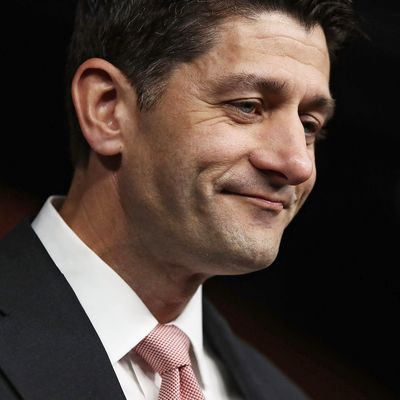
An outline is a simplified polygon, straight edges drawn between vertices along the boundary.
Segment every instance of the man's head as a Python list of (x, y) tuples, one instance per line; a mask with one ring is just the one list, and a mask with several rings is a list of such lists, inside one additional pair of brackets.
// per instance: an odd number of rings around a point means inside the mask
[(280, 11), (293, 17), (308, 29), (318, 24), (322, 27), (326, 38), (331, 60), (355, 26), (351, 6), (352, 0), (178, 0), (165, 1), (155, 0), (78, 0), (74, 31), (71, 42), (67, 70), (68, 85), (67, 96), (71, 134), (72, 157), (74, 164), (86, 162), (89, 149), (86, 140), (82, 137), (69, 94), (70, 83), (77, 68), (87, 59), (94, 57), (103, 58), (121, 70), (133, 85), (137, 93), (139, 106), (143, 109), (148, 109), (160, 98), (169, 76), (175, 67), (183, 62), (189, 62), (210, 49), (218, 38), (218, 29), (223, 21), (236, 16), (242, 16), (250, 19), (262, 12)]
[[(316, 178), (314, 144), (333, 112), (333, 101), (329, 90), (330, 54), (340, 43), (345, 33), (341, 28), (348, 11), (346, 1), (310, 2), (227, 1), (130, 1), (95, 2), (91, 9), (83, 3), (81, 12), (87, 17), (88, 31), (98, 34), (83, 40), (85, 32), (75, 33), (73, 47), (80, 41), (92, 49), (84, 57), (82, 49), (74, 64), (81, 62), (72, 81), (72, 95), (83, 135), (90, 148), (87, 169), (91, 177), (84, 190), (91, 198), (92, 204), (86, 204), (85, 214), (100, 203), (103, 214), (96, 217), (122, 230), (117, 245), (141, 254), (142, 259), (150, 259), (161, 265), (180, 266), (202, 275), (246, 273), (270, 265), (277, 255), (283, 231), (298, 211), (311, 191)], [(97, 32), (93, 27), (96, 13), (100, 14), (104, 23)]]

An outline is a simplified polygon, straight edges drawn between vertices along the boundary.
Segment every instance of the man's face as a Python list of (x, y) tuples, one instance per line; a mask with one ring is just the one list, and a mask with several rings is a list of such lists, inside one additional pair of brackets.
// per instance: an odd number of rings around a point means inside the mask
[(139, 239), (143, 253), (152, 256), (154, 261), (183, 267), (194, 273), (213, 275), (251, 272), (270, 265), (277, 255), (283, 231), (301, 207), (315, 184), (314, 140), (332, 111), (332, 103), (329, 91), (329, 58), (324, 35), (320, 27), (307, 31), (291, 18), (279, 13), (265, 13), (254, 19), (239, 18), (231, 19), (222, 25), (218, 42), (209, 52), (190, 63), (181, 65), (172, 73), (165, 92), (157, 105), (150, 111), (132, 114), (126, 124), (129, 140), (122, 156), (122, 168), (118, 178), (121, 200), (135, 235)]

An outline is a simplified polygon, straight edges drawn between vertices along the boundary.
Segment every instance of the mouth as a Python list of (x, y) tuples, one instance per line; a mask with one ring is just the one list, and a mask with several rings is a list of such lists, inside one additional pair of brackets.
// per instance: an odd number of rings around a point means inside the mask
[(222, 190), (222, 194), (233, 196), (237, 196), (248, 202), (267, 210), (272, 211), (279, 212), (288, 207), (290, 203), (284, 199), (280, 199), (267, 196), (262, 194), (254, 193), (243, 193), (233, 192), (226, 190)]

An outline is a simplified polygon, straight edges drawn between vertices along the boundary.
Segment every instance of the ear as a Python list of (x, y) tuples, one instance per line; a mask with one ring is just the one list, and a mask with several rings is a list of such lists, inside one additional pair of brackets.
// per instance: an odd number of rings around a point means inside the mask
[(122, 127), (123, 113), (126, 108), (124, 103), (127, 100), (126, 91), (132, 91), (131, 96), (134, 91), (121, 71), (105, 60), (97, 58), (93, 58), (84, 62), (78, 69), (75, 74), (72, 82), (71, 91), (73, 101), (82, 132), (92, 150), (97, 153), (104, 156), (113, 156), (121, 153), (124, 145)]

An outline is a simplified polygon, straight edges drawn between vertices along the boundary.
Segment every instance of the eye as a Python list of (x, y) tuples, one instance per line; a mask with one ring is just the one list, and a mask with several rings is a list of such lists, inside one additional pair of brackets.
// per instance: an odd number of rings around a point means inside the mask
[(319, 124), (316, 123), (311, 121), (304, 121), (302, 122), (304, 129), (304, 131), (306, 135), (315, 135), (318, 133), (319, 129)]
[(242, 124), (250, 124), (259, 122), (262, 120), (264, 111), (263, 107), (263, 103), (261, 99), (255, 99), (243, 99), (235, 100), (224, 103), (224, 107), (225, 106), (231, 119), (237, 123)]
[(237, 109), (246, 114), (251, 114), (255, 112), (256, 110), (256, 105), (254, 102), (248, 101), (243, 101), (234, 103), (233, 104)]
[(319, 139), (323, 137), (325, 133), (325, 131), (320, 123), (320, 122), (315, 119), (311, 119), (307, 118), (309, 119), (303, 119), (302, 122), (303, 127), (307, 142), (309, 143), (313, 143), (314, 141)]
[(236, 111), (246, 115), (258, 115), (262, 113), (262, 105), (260, 101), (252, 100), (238, 100), (240, 101), (236, 101), (229, 103), (231, 107), (234, 107)]

